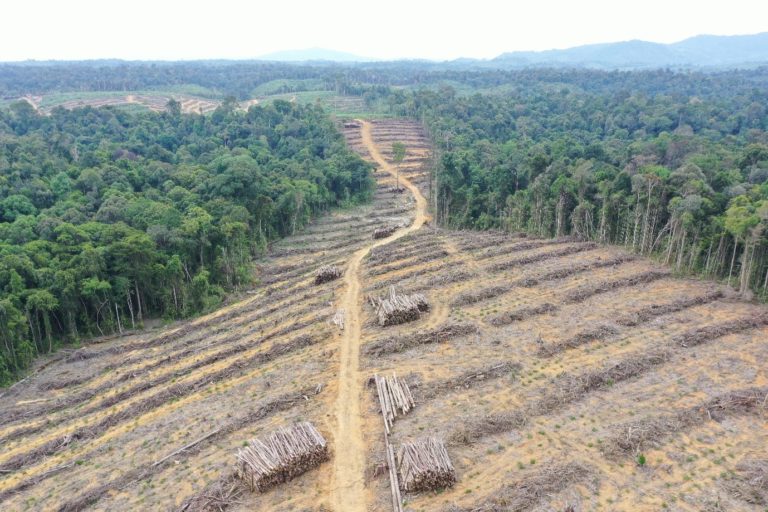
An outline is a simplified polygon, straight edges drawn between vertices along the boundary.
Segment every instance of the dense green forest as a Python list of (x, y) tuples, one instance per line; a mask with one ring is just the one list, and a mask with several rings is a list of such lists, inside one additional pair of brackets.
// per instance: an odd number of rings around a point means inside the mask
[(320, 108), (298, 106), (282, 101), (241, 112), (227, 101), (209, 116), (181, 114), (178, 103), (171, 101), (166, 112), (134, 114), (111, 108), (56, 109), (50, 116), (40, 116), (24, 101), (0, 111), (0, 385), (9, 382), (39, 354), (51, 351), (59, 344), (136, 327), (147, 317), (179, 318), (212, 309), (226, 292), (251, 283), (251, 261), (273, 239), (288, 235), (328, 208), (367, 199), (373, 188), (369, 165), (348, 150), (333, 123)]
[(428, 126), (441, 154), (435, 177), (435, 205), (437, 220), (444, 225), (463, 228), (520, 230), (543, 236), (567, 236), (623, 245), (643, 254), (656, 254), (677, 270), (727, 278), (745, 295), (750, 289), (765, 299), (768, 274), (768, 88), (755, 86), (766, 81), (767, 69), (746, 73), (736, 72), (713, 75), (664, 72), (622, 73), (550, 71), (532, 72), (542, 78), (497, 94), (459, 95), (451, 88), (388, 92), (376, 88), (399, 113), (420, 118)]

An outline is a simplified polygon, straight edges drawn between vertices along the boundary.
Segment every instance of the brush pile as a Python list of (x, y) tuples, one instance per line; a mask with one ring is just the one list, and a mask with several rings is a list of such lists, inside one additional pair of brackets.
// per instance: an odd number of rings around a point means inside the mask
[(524, 256), (494, 264), (487, 268), (488, 271), (495, 273), (509, 270), (519, 266), (527, 265), (553, 258), (566, 256), (593, 249), (597, 247), (597, 244), (591, 242), (587, 243), (582, 243), (578, 245), (569, 246), (548, 252)]
[(750, 459), (741, 462), (736, 466), (736, 470), (729, 476), (725, 483), (726, 489), (735, 497), (751, 504), (764, 506), (768, 505), (768, 459)]
[(652, 282), (664, 278), (668, 277), (672, 274), (667, 270), (658, 270), (654, 269), (629, 276), (610, 281), (606, 281), (591, 283), (573, 290), (565, 295), (564, 301), (570, 304), (582, 302), (587, 299), (596, 295), (604, 293), (621, 288), (635, 286)]
[(576, 348), (582, 345), (592, 342), (605, 340), (611, 336), (618, 334), (618, 329), (610, 324), (600, 324), (595, 327), (592, 327), (577, 333), (572, 338), (549, 344), (543, 344), (539, 346), (538, 353), (539, 357), (549, 357), (569, 349)]
[(558, 307), (550, 303), (545, 303), (540, 305), (523, 307), (510, 311), (501, 313), (491, 317), (487, 317), (487, 321), (492, 325), (497, 326), (502, 326), (514, 323), (525, 319), (532, 316), (542, 315), (547, 313), (551, 313), (557, 311)]
[(400, 324), (420, 319), (421, 313), (429, 310), (429, 302), (423, 294), (418, 293), (410, 295), (402, 294), (398, 294), (394, 286), (391, 286), (388, 295), (381, 299), (371, 298), (370, 300), (376, 311), (378, 322), (380, 326), (388, 326)]
[(397, 226), (384, 226), (386, 227), (381, 227), (374, 230), (373, 235), (373, 239), (379, 239), (386, 238), (392, 235), (397, 230)]
[(710, 420), (720, 421), (731, 416), (751, 414), (764, 414), (768, 405), (768, 387), (732, 391), (715, 397), (699, 405), (670, 414), (657, 416), (614, 426), (613, 433), (600, 448), (608, 457), (616, 457), (623, 454), (640, 453), (645, 449), (657, 446), (659, 442), (675, 432), (683, 431)]
[[(506, 511), (517, 512), (540, 509), (537, 505), (544, 500), (565, 490), (575, 484), (588, 482), (594, 479), (598, 471), (593, 466), (577, 462), (568, 462), (559, 464), (550, 463), (516, 481), (505, 483), (487, 498), (468, 507), (460, 507), (456, 505), (452, 505), (447, 508), (446, 512)], [(546, 509), (552, 510), (551, 506)]]
[(437, 343), (446, 343), (452, 339), (478, 333), (478, 329), (475, 325), (466, 323), (446, 323), (436, 328), (415, 332), (410, 334), (387, 337), (378, 339), (364, 346), (363, 350), (367, 355), (379, 357), (387, 354), (398, 353), (423, 345)]
[(334, 265), (327, 265), (320, 268), (317, 272), (315, 279), (315, 285), (317, 285), (332, 281), (339, 278), (342, 274), (342, 270), (338, 267)]
[(289, 427), (279, 428), (264, 440), (254, 439), (249, 442), (248, 446), (239, 450), (237, 454), (236, 473), (253, 491), (262, 492), (274, 486), (288, 481), (310, 470), (329, 459), (329, 455), (326, 441), (310, 422), (302, 422)]
[(474, 290), (461, 293), (451, 302), (451, 306), (456, 307), (474, 304), (486, 300), (493, 298), (508, 292), (512, 289), (512, 285), (504, 284), (489, 287), (478, 290)]
[(415, 388), (417, 397), (422, 401), (429, 400), (449, 392), (469, 389), (477, 385), (487, 381), (503, 377), (514, 377), (522, 368), (521, 364), (514, 362), (503, 362), (488, 366), (472, 369), (456, 376), (442, 381), (435, 382), (431, 382), (427, 385), (416, 382)]
[(683, 347), (692, 347), (706, 342), (710, 340), (724, 336), (741, 332), (746, 330), (758, 328), (768, 324), (768, 312), (761, 312), (749, 316), (717, 324), (693, 329), (685, 332), (675, 337), (673, 341)]
[(721, 290), (714, 290), (699, 296), (687, 297), (670, 302), (659, 304), (652, 304), (632, 313), (629, 313), (616, 319), (616, 323), (625, 326), (635, 326), (657, 317), (682, 310), (699, 305), (715, 301), (725, 296)]
[(235, 505), (241, 505), (240, 497), (245, 490), (241, 481), (235, 478), (231, 474), (208, 486), (201, 492), (185, 501), (176, 512), (221, 512)]
[(428, 437), (409, 442), (403, 443), (398, 453), (398, 464), (402, 489), (408, 492), (416, 492), (440, 489), (453, 486), (456, 482), (456, 472), (443, 442), (435, 438)]

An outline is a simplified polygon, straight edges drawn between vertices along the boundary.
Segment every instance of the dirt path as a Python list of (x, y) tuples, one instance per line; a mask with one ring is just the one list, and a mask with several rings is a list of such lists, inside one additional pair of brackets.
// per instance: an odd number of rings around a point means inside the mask
[[(400, 182), (413, 194), (416, 201), (415, 218), (410, 227), (398, 231), (392, 237), (374, 242), (354, 253), (350, 260), (344, 276), (345, 293), (337, 307), (346, 310), (345, 328), (340, 345), (340, 367), (338, 377), (338, 393), (335, 406), (336, 425), (333, 433), (335, 449), (331, 501), (334, 510), (348, 512), (367, 512), (364, 479), (366, 445), (362, 432), (361, 400), (364, 384), (359, 369), (362, 303), (360, 269), (363, 260), (372, 248), (388, 244), (407, 234), (419, 230), (428, 219), (427, 202), (417, 187), (401, 175)], [(358, 120), (361, 125), (362, 140), (371, 157), (380, 168), (395, 177), (395, 169), (382, 156), (371, 135), (371, 123)]]

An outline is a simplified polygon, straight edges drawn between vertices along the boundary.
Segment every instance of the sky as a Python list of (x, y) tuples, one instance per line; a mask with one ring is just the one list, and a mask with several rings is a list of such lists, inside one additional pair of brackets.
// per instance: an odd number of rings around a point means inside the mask
[(462, 57), (491, 58), (506, 51), (563, 48), (584, 44), (640, 39), (668, 43), (699, 34), (735, 35), (768, 31), (768, 3), (764, 0), (693, 1), (689, 0), (550, 0), (502, 1), (336, 0), (297, 1), (293, 0), (185, 0), (135, 0), (118, 2), (111, 0), (3, 0), (0, 4), (0, 61), (114, 58), (133, 60), (249, 59), (276, 51), (318, 47), (344, 51), (372, 59), (420, 58), (443, 60)]

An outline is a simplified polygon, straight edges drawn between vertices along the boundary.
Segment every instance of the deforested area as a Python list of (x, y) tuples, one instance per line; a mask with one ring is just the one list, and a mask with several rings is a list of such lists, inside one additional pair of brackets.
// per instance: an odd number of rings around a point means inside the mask
[[(25, 100), (0, 113), (0, 380), (17, 382), (0, 390), (0, 510), (34, 511), (134, 510), (324, 512), (762, 510), (766, 505), (766, 437), (768, 414), (768, 329), (766, 247), (764, 70), (702, 75), (693, 73), (531, 69), (504, 75), (492, 71), (428, 72), (418, 61), (401, 67), (212, 63), (204, 65), (222, 78), (199, 92), (210, 101), (124, 112), (125, 90), (110, 99), (67, 100), (60, 109), (24, 89)], [(196, 66), (125, 64), (150, 76), (202, 73)], [(39, 63), (28, 68), (66, 83), (80, 79)], [(131, 110), (156, 104), (160, 91), (131, 95)], [(119, 71), (103, 66), (104, 84)], [(237, 99), (217, 96), (237, 86)]]

